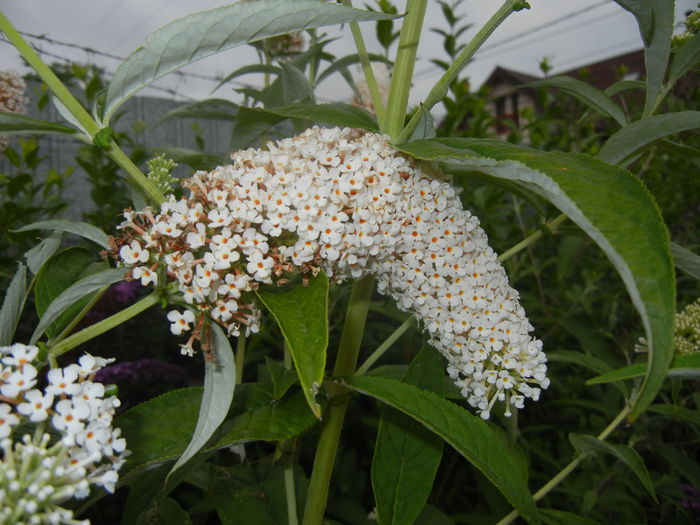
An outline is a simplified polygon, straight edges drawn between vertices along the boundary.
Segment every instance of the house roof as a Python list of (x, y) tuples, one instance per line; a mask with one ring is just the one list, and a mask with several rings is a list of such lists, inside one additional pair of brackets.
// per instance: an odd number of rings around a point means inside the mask
[[(625, 67), (629, 73), (644, 74), (644, 50), (639, 50), (619, 55), (597, 62), (579, 67), (556, 74), (565, 75), (579, 78), (583, 78), (597, 88), (604, 89), (619, 79), (618, 71), (621, 66)], [(509, 84), (515, 87), (525, 83), (541, 79), (541, 77), (497, 66), (482, 85), (493, 87), (504, 84)]]

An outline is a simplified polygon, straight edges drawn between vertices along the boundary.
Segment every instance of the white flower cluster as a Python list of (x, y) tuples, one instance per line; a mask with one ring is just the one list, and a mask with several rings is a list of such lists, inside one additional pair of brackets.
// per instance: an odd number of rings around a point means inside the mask
[[(159, 265), (177, 282), (184, 301), (228, 328), (230, 333), (237, 334), (242, 323), (256, 330), (258, 317), (250, 292), (261, 283), (281, 282), (294, 270), (305, 274), (321, 269), (338, 281), (370, 274), (377, 278), (379, 291), (391, 295), (403, 310), (413, 312), (430, 333), (430, 342), (448, 359), (448, 372), (472, 406), (486, 419), (496, 401), (505, 401), (506, 413), (523, 406), (525, 398), (536, 399), (549, 382), (541, 342), (527, 334), (533, 330), (477, 219), (464, 209), (454, 188), (425, 171), (418, 163), (394, 149), (383, 136), (347, 129), (312, 128), (295, 137), (268, 144), (266, 149), (250, 149), (232, 154), (233, 165), (219, 167), (211, 172), (198, 172), (184, 184), (192, 191), (189, 199), (171, 200), (163, 204), (159, 214), (126, 212), (126, 234), (115, 242), (123, 263), (134, 265), (133, 276), (145, 284), (155, 282)], [(189, 311), (169, 313), (174, 334), (189, 330), (191, 322), (203, 323)], [(191, 338), (184, 351), (191, 352)]]
[[(22, 114), (26, 111), (27, 100), (24, 95), (26, 87), (25, 82), (19, 74), (13, 71), (0, 71), (0, 112), (16, 114)], [(0, 152), (7, 148), (8, 140), (6, 136), (0, 136)]]
[(89, 493), (89, 485), (95, 484), (113, 493), (118, 476), (117, 472), (127, 454), (125, 440), (120, 437), (120, 429), (112, 429), (112, 419), (119, 402), (115, 396), (105, 397), (104, 385), (91, 381), (95, 373), (109, 361), (85, 353), (76, 364), (49, 370), (44, 389), (37, 388), (37, 368), (32, 364), (38, 357), (38, 348), (17, 343), (9, 347), (0, 347), (0, 503), (0, 525), (12, 525), (20, 523), (41, 524), (77, 523), (71, 511), (61, 507), (61, 503), (71, 498), (85, 498)]

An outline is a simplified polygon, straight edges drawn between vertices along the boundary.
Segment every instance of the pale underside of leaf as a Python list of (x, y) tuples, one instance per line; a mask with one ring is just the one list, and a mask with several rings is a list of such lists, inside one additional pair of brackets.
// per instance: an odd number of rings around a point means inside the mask
[(255, 2), (241, 2), (218, 8), (193, 14), (172, 22), (148, 36), (146, 44), (131, 54), (116, 70), (106, 94), (104, 122), (107, 123), (117, 107), (139, 90), (165, 75), (213, 54), (243, 44), (297, 31), (352, 21), (370, 21), (395, 18), (395, 16), (359, 10), (328, 2), (313, 0), (260, 0)]
[(219, 326), (213, 323), (210, 326), (212, 358), (205, 358), (205, 368), (204, 389), (197, 424), (191, 440), (188, 446), (169, 472), (168, 477), (197, 453), (207, 443), (226, 416), (232, 403), (235, 386), (236, 369), (232, 350), (227, 337)]

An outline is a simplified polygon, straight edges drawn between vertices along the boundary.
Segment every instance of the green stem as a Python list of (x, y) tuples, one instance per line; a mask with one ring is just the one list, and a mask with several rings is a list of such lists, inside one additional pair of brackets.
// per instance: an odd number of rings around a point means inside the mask
[(385, 119), (384, 131), (394, 141), (402, 130), (407, 109), (412, 78), (415, 65), (417, 49), (422, 29), (427, 4), (427, 0), (407, 0), (407, 12), (401, 30), (394, 70), (392, 74), (388, 103)]
[[(359, 24), (356, 22), (350, 22), (351, 31), (360, 59), (365, 79), (367, 83), (377, 119), (379, 123), (380, 130), (384, 131), (385, 117), (385, 110), (378, 87), (375, 76)], [(343, 4), (352, 8), (352, 0), (343, 0)]]
[(35, 71), (51, 90), (54, 94), (73, 115), (84, 129), (90, 134), (91, 138), (99, 131), (99, 126), (61, 81), (45, 63), (12, 24), (8, 18), (0, 10), (0, 30), (4, 33), (20, 54)]
[(82, 309), (78, 314), (51, 343), (53, 345), (57, 344), (69, 335), (77, 325), (92, 308), (95, 304), (109, 288), (112, 285), (107, 285), (97, 291), (94, 295)]
[[(534, 501), (539, 501), (567, 477), (580, 463), (587, 454), (580, 454), (536, 492), (533, 496)], [(618, 415), (614, 419), (597, 437), (600, 440), (605, 440), (627, 416), (631, 411), (631, 405), (626, 405)], [(496, 525), (507, 525), (516, 519), (519, 514), (515, 509), (501, 520)]]
[[(422, 104), (428, 112), (433, 106), (443, 100), (448, 91), (449, 87), (469, 61), (492, 33), (514, 10), (517, 0), (506, 0), (502, 6), (492, 16), (459, 54), (449, 68), (438, 81), (431, 90)], [(420, 119), (420, 112), (416, 112), (408, 124), (394, 141), (399, 144), (408, 140), (415, 129)]]
[(241, 334), (237, 339), (236, 351), (235, 356), (236, 378), (236, 385), (242, 384), (244, 364), (245, 362), (246, 340), (245, 335)]
[[(101, 125), (95, 121), (76, 98), (72, 94), (62, 82), (44, 62), (17, 30), (5, 15), (0, 10), (0, 30), (6, 35), (8, 40), (13, 44), (20, 54), (36, 72), (62, 104), (68, 109), (92, 140), (100, 130)], [(108, 155), (127, 172), (129, 182), (142, 192), (155, 203), (159, 204), (165, 200), (163, 195), (133, 163), (113, 140), (108, 149)]]
[(160, 295), (158, 291), (154, 291), (136, 303), (113, 315), (78, 332), (68, 337), (50, 348), (48, 355), (56, 357), (61, 355), (69, 351), (79, 345), (121, 324), (156, 304), (160, 301)]
[[(331, 395), (330, 404), (322, 428), (316, 453), (304, 512), (303, 525), (322, 525), (333, 467), (345, 415), (349, 401), (346, 389), (338, 384), (332, 383), (327, 386)], [(355, 370), (374, 284), (373, 279), (369, 276), (354, 282), (349, 302), (333, 374), (337, 376), (352, 375)]]
[[(527, 237), (523, 240), (499, 256), (497, 261), (502, 262), (506, 260), (529, 246), (544, 236), (544, 232), (540, 229)], [(565, 214), (562, 214), (545, 224), (553, 233), (559, 225), (568, 218)]]
[(287, 461), (284, 468), (285, 491), (288, 517), (288, 525), (298, 525), (298, 514), (296, 502), (296, 495), (294, 479), (294, 465), (292, 461)]
[(415, 318), (412, 314), (372, 353), (356, 371), (354, 375), (364, 375), (371, 367), (415, 322)]

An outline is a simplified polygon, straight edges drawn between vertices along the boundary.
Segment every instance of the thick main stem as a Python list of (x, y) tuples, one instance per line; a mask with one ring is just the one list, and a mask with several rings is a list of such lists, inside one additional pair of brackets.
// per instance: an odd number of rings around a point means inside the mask
[(407, 5), (407, 12), (401, 30), (394, 70), (392, 74), (388, 103), (386, 113), (384, 132), (394, 141), (402, 130), (408, 103), (411, 84), (415, 64), (418, 45), (422, 29), (427, 4), (427, 0), (408, 0)]
[[(320, 525), (323, 520), (332, 472), (341, 432), (349, 400), (346, 389), (340, 385), (329, 383), (330, 406), (326, 414), (318, 444), (304, 512), (303, 525)], [(357, 281), (353, 285), (333, 374), (337, 376), (352, 375), (355, 370), (374, 284), (373, 278), (369, 276)]]

